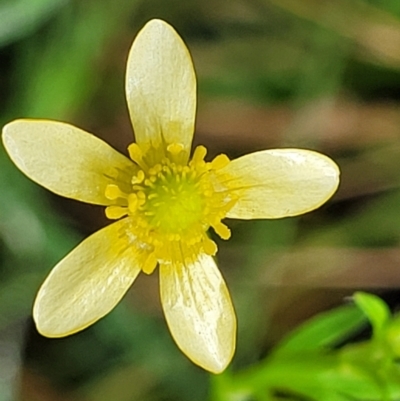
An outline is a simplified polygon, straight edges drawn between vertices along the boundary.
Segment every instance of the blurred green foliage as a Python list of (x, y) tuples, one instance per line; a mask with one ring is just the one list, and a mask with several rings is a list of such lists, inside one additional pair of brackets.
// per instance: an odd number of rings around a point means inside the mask
[[(387, 305), (379, 298), (370, 294), (359, 292), (354, 295), (354, 305), (343, 306), (317, 316), (303, 324), (285, 338), (270, 353), (265, 359), (242, 372), (227, 373), (214, 377), (212, 399), (222, 401), (240, 400), (269, 401), (282, 399), (289, 400), (318, 400), (337, 401), (398, 400), (400, 396), (400, 369), (398, 365), (400, 336), (400, 314), (391, 316)], [(371, 339), (342, 346), (345, 341), (365, 325), (367, 317), (373, 329)]]
[[(230, 222), (234, 235), (229, 244), (220, 243), (219, 262), (230, 287), (239, 318), (238, 350), (231, 370), (213, 380), (212, 394), (209, 389), (210, 376), (193, 365), (175, 348), (162, 317), (154, 282), (144, 278), (111, 314), (86, 331), (65, 339), (51, 340), (40, 337), (31, 325), (30, 310), (37, 289), (47, 273), (82, 237), (105, 223), (103, 212), (93, 207), (86, 208), (53, 197), (21, 175), (0, 149), (0, 355), (15, 341), (20, 349), (0, 362), (0, 367), (18, 362), (21, 374), (12, 376), (0, 372), (0, 401), (13, 389), (16, 401), (74, 400), (95, 401), (166, 400), (228, 400), (271, 399), (344, 400), (399, 400), (399, 373), (394, 361), (400, 354), (398, 315), (391, 316), (387, 305), (371, 295), (357, 293), (354, 303), (326, 313), (285, 334), (309, 316), (335, 304), (358, 288), (390, 289), (398, 296), (400, 225), (399, 179), (400, 99), (400, 8), (397, 1), (243, 0), (226, 1), (140, 0), (4, 0), (0, 2), (0, 121), (3, 125), (16, 117), (57, 118), (94, 131), (123, 151), (132, 138), (123, 93), (124, 66), (128, 50), (135, 34), (149, 18), (164, 18), (177, 28), (192, 52), (199, 79), (198, 140), (206, 142), (212, 154), (228, 149), (232, 156), (271, 146), (311, 147), (326, 152), (339, 161), (342, 171), (342, 186), (336, 198), (321, 210), (300, 218), (272, 221)], [(344, 345), (368, 318), (373, 328), (372, 339)], [(328, 247), (328, 258), (318, 259), (318, 248)], [(220, 114), (207, 114), (207, 105)]]

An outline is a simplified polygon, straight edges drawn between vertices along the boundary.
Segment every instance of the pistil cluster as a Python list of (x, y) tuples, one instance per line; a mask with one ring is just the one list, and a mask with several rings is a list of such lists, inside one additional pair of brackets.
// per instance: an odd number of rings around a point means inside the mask
[[(227, 156), (222, 154), (216, 157), (210, 162), (204, 161), (207, 151), (202, 145), (197, 147), (189, 163), (185, 162), (184, 146), (176, 142), (166, 147), (166, 151), (150, 148), (145, 154), (135, 142), (128, 149), (131, 158), (139, 168), (129, 182), (122, 185), (111, 184), (106, 187), (105, 196), (115, 204), (106, 207), (106, 216), (111, 219), (117, 219), (127, 216), (131, 217), (132, 231), (136, 239), (135, 243), (147, 247), (148, 257), (142, 270), (147, 273), (151, 273), (159, 262), (166, 263), (193, 262), (201, 252), (214, 256), (218, 247), (208, 236), (207, 231), (211, 226), (222, 239), (229, 239), (230, 229), (221, 221), (236, 202), (236, 197), (219, 184), (215, 171), (224, 167), (230, 162)], [(129, 191), (122, 189), (129, 187)]]

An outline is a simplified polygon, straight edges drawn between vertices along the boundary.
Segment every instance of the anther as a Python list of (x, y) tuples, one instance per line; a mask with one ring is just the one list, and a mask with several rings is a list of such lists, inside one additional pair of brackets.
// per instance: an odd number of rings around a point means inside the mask
[(134, 193), (130, 193), (128, 197), (128, 206), (129, 210), (131, 213), (135, 213), (138, 207), (138, 196)]
[(212, 226), (217, 234), (223, 239), (226, 240), (230, 238), (231, 234), (230, 230), (226, 225), (221, 222), (216, 222), (218, 223), (212, 224)]
[(128, 151), (131, 159), (137, 163), (139, 164), (139, 163), (142, 159), (143, 155), (141, 150), (137, 143), (133, 143), (128, 146)]
[(205, 253), (211, 256), (214, 256), (217, 252), (217, 246), (214, 241), (213, 241), (207, 237), (205, 237), (202, 244), (203, 244), (203, 248)]
[(191, 161), (194, 165), (201, 164), (201, 162), (203, 162), (205, 157), (207, 153), (207, 149), (204, 146), (200, 145), (201, 146), (197, 146), (195, 150)]
[(138, 144), (134, 143), (132, 143), (132, 144), (128, 146), (128, 151), (130, 158), (142, 168), (143, 169), (147, 171), (148, 167), (146, 164), (143, 160), (143, 154)]
[(156, 257), (154, 253), (150, 253), (145, 261), (143, 266), (142, 268), (143, 272), (147, 274), (151, 274), (153, 272), (157, 265), (157, 261)]
[(211, 165), (212, 169), (216, 170), (221, 169), (225, 167), (230, 163), (230, 159), (224, 154), (221, 154), (217, 156), (211, 161)]
[(110, 219), (115, 220), (119, 219), (124, 216), (127, 215), (128, 211), (129, 210), (125, 207), (118, 206), (112, 205), (114, 206), (110, 206), (106, 207), (105, 212), (107, 218)]
[(174, 155), (178, 155), (180, 152), (184, 150), (184, 148), (183, 144), (179, 143), (172, 143), (167, 146), (167, 151), (172, 154)]
[(123, 192), (120, 189), (117, 185), (113, 184), (110, 184), (106, 186), (105, 193), (105, 197), (110, 200), (115, 200), (118, 198), (126, 198), (127, 195)]
[(139, 170), (136, 176), (133, 176), (131, 182), (133, 185), (142, 183), (145, 177), (145, 172), (144, 174), (143, 170)]

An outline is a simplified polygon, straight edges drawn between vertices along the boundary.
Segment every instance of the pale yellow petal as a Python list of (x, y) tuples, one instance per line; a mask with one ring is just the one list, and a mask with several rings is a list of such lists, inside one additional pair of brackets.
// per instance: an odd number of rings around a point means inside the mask
[(10, 157), (19, 169), (31, 179), (46, 188), (57, 194), (90, 203), (106, 205), (111, 203), (104, 195), (106, 186), (114, 182), (121, 174), (135, 170), (133, 162), (93, 135), (66, 123), (46, 120), (16, 120), (6, 125), (3, 130), (3, 143)]
[(227, 213), (227, 217), (245, 219), (272, 218), (280, 218), (302, 214), (317, 208), (327, 201), (335, 192), (339, 183), (339, 170), (337, 166), (330, 158), (314, 151), (299, 149), (278, 149), (257, 152), (249, 154), (232, 161), (225, 167), (217, 172), (220, 182), (238, 198), (237, 204)]
[(162, 20), (150, 20), (138, 34), (133, 44), (128, 57), (126, 79), (126, 91), (128, 106), (137, 142), (142, 147), (146, 149), (149, 145), (158, 146), (163, 146), (174, 143), (181, 143), (188, 154), (190, 150), (194, 128), (196, 104), (196, 79), (191, 58), (188, 50), (182, 40), (173, 28)]
[(205, 255), (201, 255), (196, 262), (177, 265), (161, 264), (160, 269), (160, 284), (161, 300), (168, 325), (172, 335), (178, 346), (193, 362), (205, 369), (214, 373), (221, 373), (227, 366), (234, 355), (236, 336), (236, 318), (227, 287), (212, 257)]
[(112, 224), (90, 236), (80, 244), (69, 254), (55, 266), (41, 287), (35, 301), (33, 312), (34, 319), (39, 332), (48, 337), (63, 337), (82, 330), (98, 320), (111, 311), (121, 299), (130, 287), (140, 271), (146, 257), (141, 249), (133, 245), (135, 238), (130, 232), (129, 220), (125, 219)]

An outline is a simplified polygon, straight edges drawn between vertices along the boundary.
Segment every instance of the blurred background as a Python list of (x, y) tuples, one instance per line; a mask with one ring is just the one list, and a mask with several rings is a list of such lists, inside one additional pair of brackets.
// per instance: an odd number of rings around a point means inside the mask
[[(223, 152), (232, 158), (252, 151), (277, 147), (301, 147), (319, 150), (336, 160), (342, 171), (342, 183), (336, 196), (319, 210), (297, 218), (268, 221), (228, 221), (234, 235), (228, 243), (216, 239), (219, 245), (218, 262), (230, 289), (239, 318), (238, 348), (232, 366), (233, 371), (259, 361), (284, 334), (312, 315), (342, 303), (353, 291), (362, 289), (380, 293), (395, 310), (400, 303), (400, 8), (399, 0), (169, 0), (0, 0), (0, 125), (21, 117), (59, 119), (93, 132), (123, 153), (133, 140), (124, 94), (124, 78), (127, 53), (138, 30), (151, 18), (163, 18), (175, 27), (190, 49), (198, 76), (198, 111), (195, 144), (206, 144), (211, 156)], [(0, 153), (0, 401), (167, 401), (204, 400), (208, 398), (210, 375), (188, 361), (173, 343), (161, 312), (157, 275), (141, 275), (123, 301), (112, 313), (85, 331), (64, 339), (46, 339), (36, 333), (30, 313), (36, 292), (53, 265), (85, 237), (108, 223), (103, 209), (60, 198), (31, 183), (10, 162), (2, 148)]]

